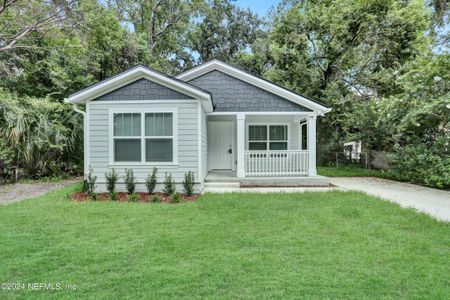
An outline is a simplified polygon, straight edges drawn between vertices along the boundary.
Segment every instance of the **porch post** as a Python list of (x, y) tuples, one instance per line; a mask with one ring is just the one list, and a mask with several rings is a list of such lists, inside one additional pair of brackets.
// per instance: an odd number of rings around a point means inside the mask
[(237, 148), (236, 146), (237, 154), (237, 177), (245, 177), (245, 163), (244, 159), (245, 145), (245, 113), (238, 113), (236, 116), (237, 126), (236, 130), (237, 134)]
[(308, 176), (317, 176), (316, 165), (316, 122), (317, 116), (315, 115), (309, 115), (307, 121), (307, 147), (309, 155), (309, 165)]

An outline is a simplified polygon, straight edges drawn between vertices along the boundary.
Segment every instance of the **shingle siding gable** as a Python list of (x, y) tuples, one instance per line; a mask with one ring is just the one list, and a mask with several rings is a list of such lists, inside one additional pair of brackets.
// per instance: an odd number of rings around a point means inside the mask
[(171, 100), (190, 99), (194, 99), (189, 96), (144, 78), (143, 78), (110, 92), (95, 99), (92, 101), (109, 101), (132, 100)]
[(189, 81), (188, 82), (193, 85), (211, 92), (215, 107), (214, 111), (220, 112), (233, 111), (253, 112), (264, 111), (276, 111), (280, 112), (301, 111), (311, 111), (311, 110), (265, 90), (217, 70), (214, 70)]

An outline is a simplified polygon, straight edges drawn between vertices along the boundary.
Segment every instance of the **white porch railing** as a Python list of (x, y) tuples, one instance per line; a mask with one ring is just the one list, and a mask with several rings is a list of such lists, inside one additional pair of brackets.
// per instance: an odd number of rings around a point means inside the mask
[(307, 150), (296, 150), (262, 151), (246, 150), (244, 155), (245, 169), (245, 176), (300, 176), (308, 174), (308, 168), (309, 154)]

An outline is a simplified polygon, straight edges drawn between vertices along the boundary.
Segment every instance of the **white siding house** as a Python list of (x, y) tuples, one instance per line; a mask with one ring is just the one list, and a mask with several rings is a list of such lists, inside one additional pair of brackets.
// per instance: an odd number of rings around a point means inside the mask
[[(263, 185), (319, 185), (328, 183), (323, 177), (317, 176), (315, 164), (316, 140), (316, 118), (331, 110), (326, 106), (219, 61), (214, 60), (173, 77), (140, 65), (69, 96), (66, 100), (72, 103), (76, 111), (84, 115), (84, 144), (85, 176), (91, 168), (97, 178), (97, 191), (106, 191), (105, 173), (115, 169), (120, 175), (118, 190), (124, 190), (122, 178), (126, 169), (132, 169), (137, 179), (137, 191), (145, 191), (145, 179), (154, 167), (158, 167), (158, 181), (157, 190), (161, 190), (165, 173), (171, 173), (180, 192), (185, 173), (193, 171), (198, 192), (202, 191), (205, 181), (234, 181), (242, 184)], [(307, 137), (302, 136), (302, 126), (307, 126)]]

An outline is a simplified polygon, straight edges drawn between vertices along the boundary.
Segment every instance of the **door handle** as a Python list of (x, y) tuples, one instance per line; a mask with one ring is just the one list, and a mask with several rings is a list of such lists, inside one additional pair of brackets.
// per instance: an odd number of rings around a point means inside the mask
[(229, 148), (228, 151), (229, 154), (232, 154), (232, 148)]

